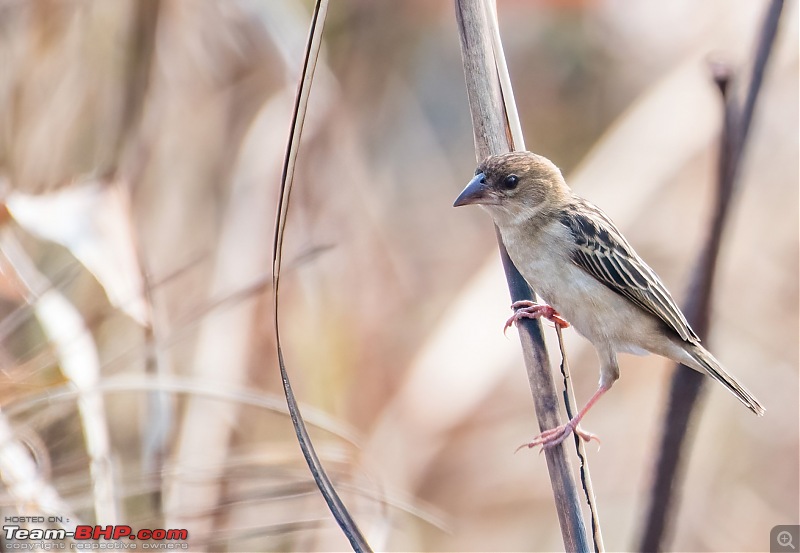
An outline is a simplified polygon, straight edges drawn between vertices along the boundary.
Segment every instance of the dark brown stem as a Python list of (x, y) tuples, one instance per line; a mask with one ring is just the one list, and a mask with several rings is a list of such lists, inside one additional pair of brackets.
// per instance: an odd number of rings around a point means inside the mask
[[(722, 96), (724, 108), (724, 122), (719, 155), (717, 190), (713, 215), (707, 240), (698, 258), (684, 312), (695, 331), (704, 339), (708, 334), (710, 323), (710, 303), (717, 260), (741, 165), (744, 149), (767, 62), (774, 42), (783, 5), (783, 0), (773, 0), (764, 19), (745, 100), (741, 109), (733, 92), (730, 69), (717, 64), (713, 69), (714, 77)], [(681, 451), (692, 441), (687, 429), (705, 381), (704, 375), (679, 364), (672, 381), (652, 490), (639, 550), (649, 552), (662, 550), (665, 534), (677, 501), (675, 494), (679, 490), (683, 472)]]
[(293, 390), (283, 354), (280, 330), (280, 312), (279, 307), (282, 252), (296, 162), (317, 60), (320, 52), (322, 36), (329, 0), (317, 0), (314, 8), (294, 105), (281, 179), (278, 206), (274, 231), (272, 264), (273, 268), (273, 319), (275, 343), (281, 379), (290, 416), (300, 448), (317, 486), (336, 521), (355, 552), (372, 552), (371, 548), (342, 500), (319, 459), (309, 434)]
[[(461, 41), (465, 78), (472, 117), (476, 156), (479, 161), (490, 155), (509, 151), (512, 146), (492, 49), (492, 37), (484, 4), (481, 0), (455, 0), (457, 22)], [(518, 328), (539, 426), (542, 431), (561, 425), (556, 392), (540, 322), (525, 319)], [(578, 491), (564, 445), (545, 450), (546, 458), (566, 551), (590, 551)], [(531, 290), (510, 259), (498, 233), (498, 243), (512, 301), (534, 298)]]
[[(597, 504), (589, 469), (589, 463), (584, 441), (575, 432), (573, 436), (580, 465), (579, 470), (581, 482), (589, 510), (592, 535), (595, 553), (604, 553), (605, 549), (601, 529)], [(562, 359), (561, 366), (561, 371), (564, 383), (563, 397), (567, 416), (570, 421), (579, 411), (575, 401), (574, 393), (572, 389), (569, 365), (561, 326), (556, 323), (555, 327)]]

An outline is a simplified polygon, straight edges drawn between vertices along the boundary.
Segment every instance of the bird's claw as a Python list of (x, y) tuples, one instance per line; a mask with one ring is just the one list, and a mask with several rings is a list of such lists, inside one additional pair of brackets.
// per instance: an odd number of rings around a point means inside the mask
[(524, 448), (532, 448), (541, 446), (540, 453), (556, 446), (563, 442), (570, 434), (574, 433), (587, 443), (593, 440), (598, 443), (598, 450), (601, 443), (600, 438), (595, 434), (585, 431), (578, 426), (576, 421), (570, 421), (555, 428), (546, 430), (534, 438), (531, 442), (523, 444), (516, 449), (515, 453)]
[(544, 304), (538, 304), (529, 300), (522, 300), (513, 303), (511, 307), (515, 313), (506, 321), (503, 332), (506, 333), (507, 329), (523, 318), (536, 319), (543, 317), (563, 329), (571, 326), (568, 322), (562, 318), (558, 312), (551, 306)]

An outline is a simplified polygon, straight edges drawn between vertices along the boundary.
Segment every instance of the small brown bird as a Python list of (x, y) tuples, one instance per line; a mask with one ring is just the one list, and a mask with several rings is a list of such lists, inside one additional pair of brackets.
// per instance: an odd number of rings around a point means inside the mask
[(578, 428), (579, 422), (619, 376), (617, 352), (643, 355), (649, 352), (665, 357), (711, 376), (721, 383), (755, 414), (763, 416), (764, 408), (757, 399), (721, 367), (720, 363), (706, 350), (658, 276), (637, 254), (608, 217), (597, 207), (573, 194), (558, 168), (548, 159), (530, 152), (513, 152), (489, 157), (479, 165), (474, 177), (455, 201), (454, 207), (478, 203), (488, 211), (500, 231), (504, 243), (512, 260), (530, 286), (548, 305), (525, 301), (511, 305), (515, 312), (505, 327), (522, 318), (546, 318), (563, 327), (569, 323), (593, 344), (600, 360), (600, 387), (580, 412), (566, 424), (538, 435), (528, 446), (553, 447), (574, 431), (587, 441), (596, 437)]

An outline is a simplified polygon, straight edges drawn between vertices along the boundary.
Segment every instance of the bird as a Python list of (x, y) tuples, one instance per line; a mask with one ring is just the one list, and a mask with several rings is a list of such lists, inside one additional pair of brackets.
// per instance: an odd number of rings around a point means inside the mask
[(557, 445), (574, 432), (586, 441), (600, 439), (578, 427), (585, 415), (619, 378), (618, 353), (656, 354), (706, 374), (722, 384), (756, 415), (763, 416), (765, 408), (737, 379), (730, 375), (703, 345), (661, 280), (637, 253), (611, 220), (601, 209), (572, 192), (558, 167), (546, 157), (527, 151), (516, 151), (487, 157), (476, 169), (474, 176), (454, 202), (454, 206), (479, 205), (489, 213), (499, 231), (509, 256), (530, 287), (545, 303), (523, 300), (512, 304), (513, 315), (506, 323), (506, 328), (524, 318), (545, 318), (563, 328), (571, 326), (594, 346), (600, 362), (599, 387), (580, 411), (565, 424), (545, 431), (524, 446), (548, 449)]

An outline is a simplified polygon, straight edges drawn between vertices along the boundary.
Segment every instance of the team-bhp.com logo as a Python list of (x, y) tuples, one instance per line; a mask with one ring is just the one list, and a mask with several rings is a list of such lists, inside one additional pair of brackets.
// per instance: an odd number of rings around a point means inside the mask
[[(105, 526), (77, 525), (72, 532), (62, 528), (43, 529), (39, 528), (26, 528), (13, 524), (4, 524), (3, 529), (3, 545), (5, 550), (26, 550), (30, 551), (68, 549), (148, 549), (165, 550), (188, 549), (188, 531), (184, 529), (142, 529), (135, 531), (129, 525), (109, 525)], [(68, 546), (66, 540), (72, 540)]]

